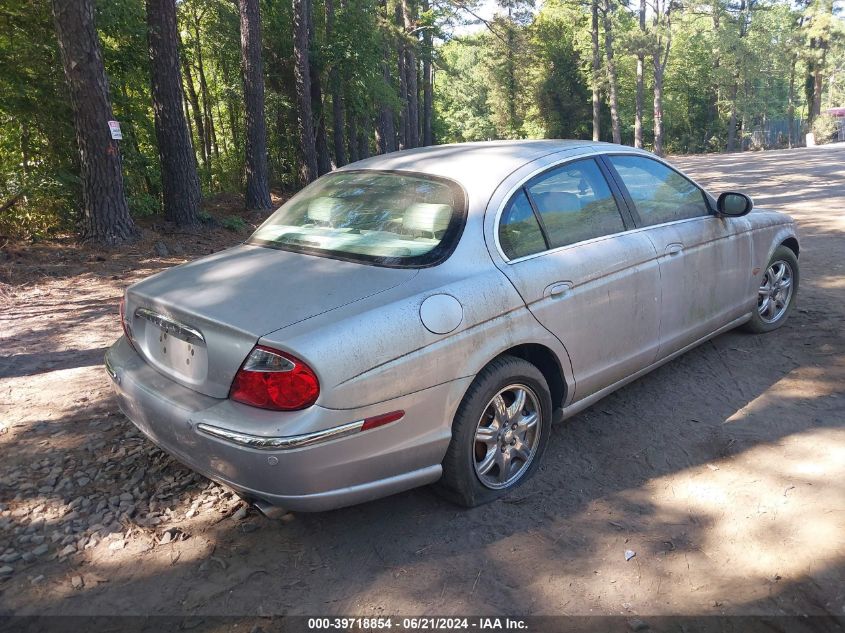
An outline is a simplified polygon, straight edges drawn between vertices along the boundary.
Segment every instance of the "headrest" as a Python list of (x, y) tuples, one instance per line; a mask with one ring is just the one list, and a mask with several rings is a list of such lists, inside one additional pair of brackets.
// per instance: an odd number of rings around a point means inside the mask
[(549, 191), (551, 192), (543, 192), (534, 194), (540, 212), (551, 213), (581, 211), (581, 206), (580, 200), (576, 194), (564, 192)]
[(331, 225), (340, 213), (341, 209), (341, 200), (331, 197), (318, 197), (309, 202), (307, 217), (311, 220)]
[(405, 230), (416, 231), (429, 232), (433, 234), (446, 230), (452, 215), (452, 206), (445, 204), (421, 203), (415, 203), (408, 207), (404, 213), (403, 220), (403, 226)]

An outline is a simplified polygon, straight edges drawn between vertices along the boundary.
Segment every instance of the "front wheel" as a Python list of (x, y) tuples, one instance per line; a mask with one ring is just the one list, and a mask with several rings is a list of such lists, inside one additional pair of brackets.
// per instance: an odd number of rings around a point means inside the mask
[(746, 326), (747, 330), (756, 333), (763, 333), (772, 331), (782, 326), (788, 317), (797, 296), (799, 281), (799, 270), (797, 257), (792, 250), (782, 244), (774, 252), (763, 275), (758, 291), (757, 304), (751, 319)]
[(450, 499), (468, 507), (479, 505), (496, 499), (521, 484), (536, 470), (549, 437), (552, 406), (548, 385), (543, 375), (535, 366), (520, 358), (505, 356), (491, 362), (474, 380), (457, 411), (452, 430), (453, 437), (443, 463), (444, 473), (438, 487)]

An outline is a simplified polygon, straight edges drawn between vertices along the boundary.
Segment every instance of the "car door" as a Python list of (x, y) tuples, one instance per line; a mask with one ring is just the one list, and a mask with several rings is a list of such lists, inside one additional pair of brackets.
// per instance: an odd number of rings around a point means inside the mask
[(660, 347), (658, 358), (663, 358), (704, 337), (747, 312), (749, 301), (748, 291), (752, 265), (752, 247), (748, 221), (741, 218), (717, 218), (705, 193), (694, 183), (664, 163), (646, 156), (631, 154), (612, 154), (605, 157), (621, 185), (637, 225), (646, 228), (644, 232), (651, 240), (657, 253), (661, 280)]
[(580, 400), (654, 362), (658, 347), (659, 275), (655, 252), (651, 242), (642, 232), (627, 232), (633, 226), (620, 198), (613, 193), (605, 171), (594, 158), (565, 163), (536, 176), (517, 189), (503, 207), (495, 229), (500, 250), (506, 261), (499, 266), (516, 288), (535, 317), (563, 343), (569, 354), (576, 385), (573, 400)]

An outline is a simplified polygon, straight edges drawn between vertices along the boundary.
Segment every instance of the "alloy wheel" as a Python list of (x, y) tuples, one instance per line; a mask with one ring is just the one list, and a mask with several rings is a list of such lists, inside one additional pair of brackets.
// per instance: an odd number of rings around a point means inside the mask
[(758, 312), (761, 319), (767, 323), (774, 323), (783, 317), (789, 306), (793, 292), (793, 273), (792, 268), (788, 262), (781, 260), (777, 260), (770, 265), (764, 275), (758, 293)]
[(501, 489), (509, 487), (522, 477), (528, 469), (537, 451), (540, 436), (541, 410), (537, 396), (530, 387), (520, 384), (512, 384), (503, 388), (491, 399), (478, 422), (473, 449), (474, 467), (479, 480), (486, 488)]

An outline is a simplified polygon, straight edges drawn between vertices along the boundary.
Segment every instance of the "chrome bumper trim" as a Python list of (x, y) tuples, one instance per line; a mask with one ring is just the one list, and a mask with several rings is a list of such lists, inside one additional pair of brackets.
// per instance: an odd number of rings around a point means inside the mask
[(232, 443), (250, 448), (262, 450), (288, 450), (300, 448), (352, 435), (358, 433), (364, 423), (364, 419), (324, 430), (310, 433), (292, 436), (272, 437), (258, 436), (229, 430), (202, 423), (196, 425), (196, 429), (203, 433)]
[(116, 370), (113, 367), (108, 353), (106, 353), (104, 357), (104, 364), (105, 370), (111, 379), (119, 383)]

